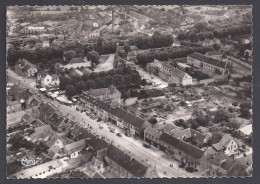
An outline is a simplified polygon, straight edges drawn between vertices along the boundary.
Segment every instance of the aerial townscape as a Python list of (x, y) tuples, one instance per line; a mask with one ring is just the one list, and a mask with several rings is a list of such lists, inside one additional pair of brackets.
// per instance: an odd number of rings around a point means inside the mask
[(62, 178), (199, 178), (222, 177), (251, 177), (253, 172), (252, 147), (252, 56), (252, 6), (244, 5), (179, 5), (157, 6), (131, 5), (85, 6), (8, 6), (6, 18), (6, 134), (6, 176), (11, 179)]

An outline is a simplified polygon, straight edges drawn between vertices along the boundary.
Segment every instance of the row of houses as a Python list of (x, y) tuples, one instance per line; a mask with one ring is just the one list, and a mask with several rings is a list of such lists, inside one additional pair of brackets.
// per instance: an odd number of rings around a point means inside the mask
[[(68, 157), (71, 159), (80, 156), (82, 151), (86, 148), (92, 150), (94, 154), (94, 158), (90, 165), (91, 169), (95, 171), (94, 178), (97, 173), (102, 176), (102, 173), (108, 171), (113, 173), (117, 177), (137, 177), (135, 178), (144, 177), (157, 177), (156, 170), (148, 164), (136, 159), (134, 155), (130, 152), (118, 147), (98, 136), (94, 134), (90, 131), (80, 126), (74, 121), (68, 121), (64, 127), (64, 129), (58, 134), (52, 130), (57, 130), (54, 125), (56, 121), (52, 119), (54, 115), (58, 113), (56, 108), (47, 103), (41, 103), (38, 108), (40, 121), (49, 124), (47, 125), (42, 122), (42, 126), (36, 127), (34, 132), (26, 138), (30, 141), (36, 142), (39, 141), (44, 141), (49, 148), (48, 153), (44, 156), (55, 161), (59, 160), (66, 165), (66, 160), (59, 158)], [(62, 169), (55, 172), (50, 167), (45, 171), (41, 165), (40, 165), (24, 170), (14, 174), (9, 177), (22, 178), (41, 178), (42, 175), (46, 175), (50, 176), (62, 172)], [(24, 121), (31, 119), (33, 118), (28, 113), (24, 117)], [(32, 168), (35, 170), (40, 167), (40, 169), (36, 172), (26, 172)], [(48, 165), (50, 162), (42, 163)], [(65, 134), (68, 138), (64, 137), (64, 132)], [(60, 119), (62, 116), (60, 113)]]
[(143, 130), (150, 125), (149, 124), (149, 123), (143, 119), (139, 117), (138, 117), (130, 112), (121, 108), (116, 107), (112, 106), (109, 104), (102, 101), (91, 96), (86, 93), (83, 93), (80, 97), (78, 101), (78, 105), (85, 109), (89, 110), (97, 114), (97, 116), (104, 120), (106, 120), (110, 121), (127, 132), (129, 135), (134, 136), (143, 137)]
[(209, 140), (209, 136), (189, 128), (184, 129), (167, 124), (165, 126), (160, 128), (156, 127), (149, 127), (144, 130), (144, 140), (150, 144), (163, 151), (169, 154), (173, 158), (181, 163), (185, 167), (190, 167), (198, 171), (203, 171), (208, 170), (210, 176), (247, 176), (251, 174), (247, 170), (251, 163), (245, 164), (231, 157), (237, 154), (239, 147), (239, 143), (231, 137), (224, 137), (220, 142), (215, 144), (210, 147), (206, 146)]
[(176, 68), (165, 62), (161, 62), (157, 60), (155, 60), (154, 63), (148, 63), (146, 66), (147, 71), (154, 74), (158, 76), (162, 79), (170, 83), (174, 83), (178, 85), (191, 85), (192, 83), (192, 77), (188, 74), (183, 71), (182, 71), (177, 68)]

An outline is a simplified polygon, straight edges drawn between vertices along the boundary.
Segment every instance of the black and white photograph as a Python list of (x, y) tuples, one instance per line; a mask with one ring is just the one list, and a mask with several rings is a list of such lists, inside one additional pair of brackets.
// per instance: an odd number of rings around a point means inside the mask
[(184, 5), (90, 5), (74, 6), (70, 5), (34, 6), (6, 6), (6, 179), (41, 179), (46, 178), (69, 179), (76, 178), (83, 179), (102, 178), (207, 178), (252, 177), (253, 169), (253, 148), (252, 144), (253, 128), (252, 94), (253, 48), (252, 5)]

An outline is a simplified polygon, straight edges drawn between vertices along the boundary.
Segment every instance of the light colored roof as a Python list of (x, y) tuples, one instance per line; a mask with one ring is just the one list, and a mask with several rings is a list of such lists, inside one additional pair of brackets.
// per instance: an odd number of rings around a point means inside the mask
[[(62, 166), (62, 162), (59, 160), (54, 160), (47, 162), (27, 169), (26, 169), (11, 175), (10, 178), (15, 177), (15, 176), (20, 179), (33, 177), (36, 178), (40, 178), (41, 175), (38, 174), (49, 171), (50, 167), (53, 168), (61, 167)], [(39, 176), (36, 176), (37, 175)]]
[(77, 141), (70, 144), (65, 145), (65, 149), (68, 151), (74, 149), (85, 145), (85, 139), (83, 139), (78, 141)]
[(246, 135), (250, 135), (252, 132), (252, 124), (249, 124), (239, 129), (239, 131)]

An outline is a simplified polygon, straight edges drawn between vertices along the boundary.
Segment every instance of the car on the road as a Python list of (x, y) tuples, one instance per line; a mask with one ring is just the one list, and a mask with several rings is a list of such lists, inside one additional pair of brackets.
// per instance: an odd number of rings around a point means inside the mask
[(111, 133), (115, 133), (115, 129), (112, 129), (111, 127), (110, 131)]
[(125, 131), (125, 135), (128, 137), (130, 137), (130, 134), (126, 132)]
[(147, 148), (150, 148), (151, 147), (150, 144), (147, 143), (143, 143), (143, 146)]
[(120, 133), (115, 134), (119, 137), (122, 137), (122, 134)]
[(99, 129), (103, 129), (103, 126), (99, 125)]

